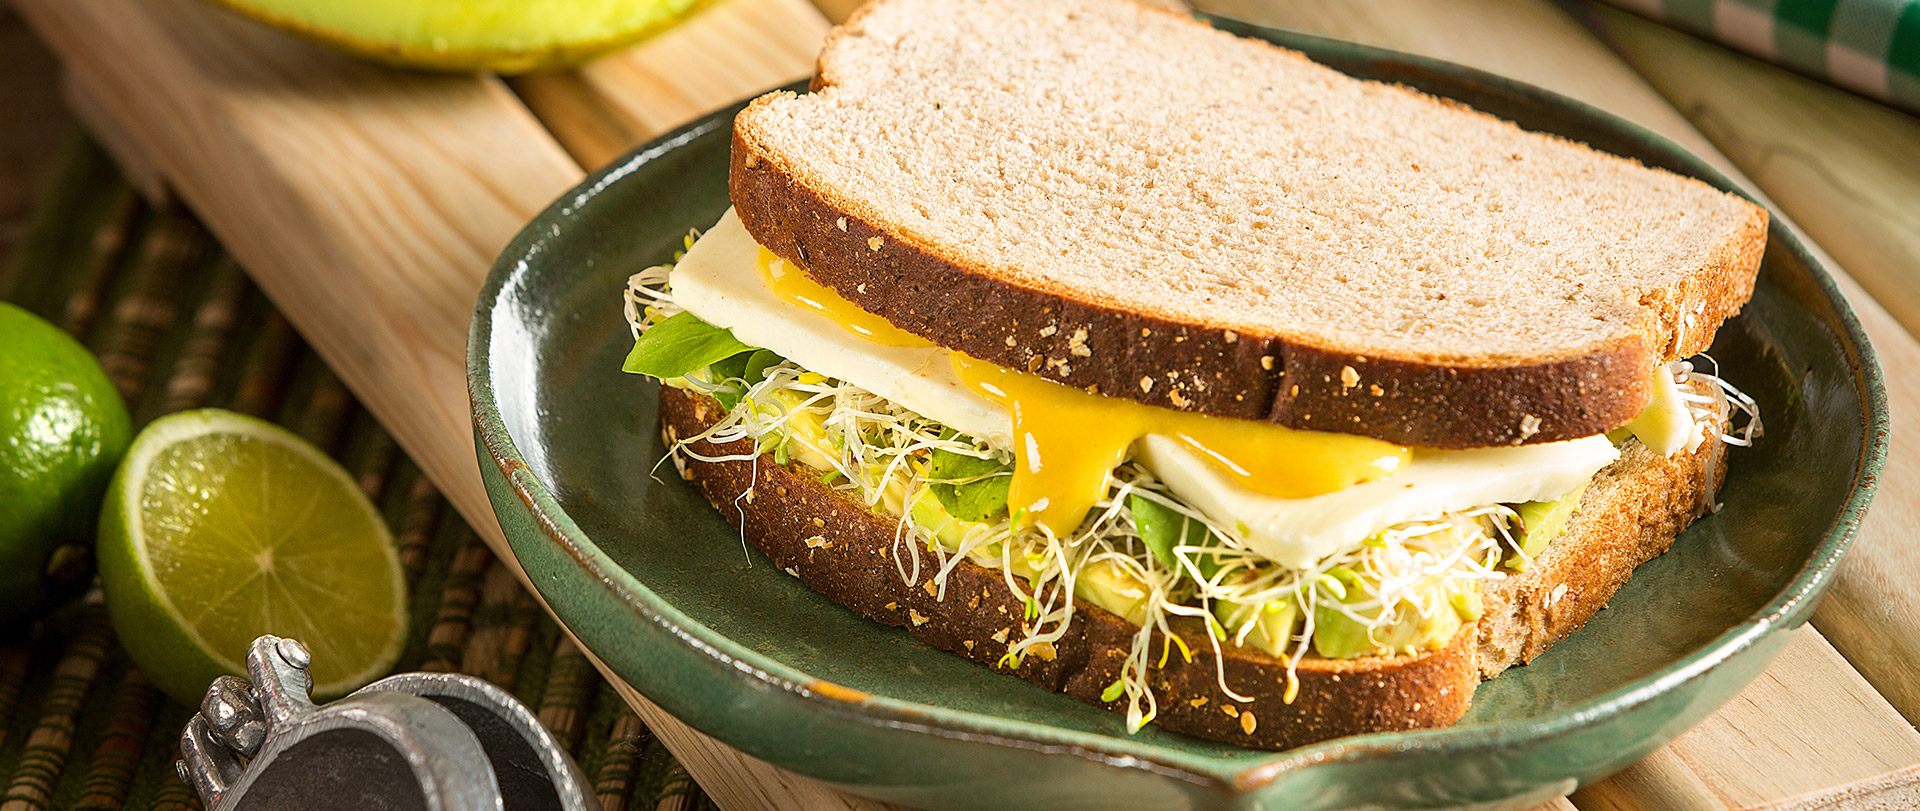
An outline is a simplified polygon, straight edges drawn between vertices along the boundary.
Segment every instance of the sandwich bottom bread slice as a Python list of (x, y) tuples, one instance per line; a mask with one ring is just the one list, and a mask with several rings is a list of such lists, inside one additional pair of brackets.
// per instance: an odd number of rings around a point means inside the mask
[[(1520, 571), (1475, 583), (1447, 606), (1456, 619), (1453, 632), (1436, 649), (1338, 658), (1311, 653), (1291, 659), (1286, 651), (1222, 640), (1200, 618), (1179, 617), (1145, 646), (1158, 654), (1146, 670), (1157, 726), (1249, 747), (1283, 749), (1353, 734), (1445, 726), (1462, 717), (1479, 681), (1535, 657), (1591, 619), (1639, 565), (1667, 551), (1678, 532), (1709, 509), (1726, 464), (1720, 440), (1727, 406), (1717, 390), (1702, 385), (1696, 392), (1713, 400), (1708, 440), (1664, 458), (1631, 437), (1623, 440), (1620, 458), (1593, 477), (1555, 537)], [(1071, 619), (1058, 637), (1017, 654), (1013, 646), (1031, 637), (1035, 619), (1026, 596), (1001, 572), (959, 555), (903, 576), (896, 568), (904, 519), (830, 487), (828, 472), (775, 452), (760, 453), (751, 437), (716, 443), (711, 436), (731, 410), (692, 387), (660, 389), (660, 425), (675, 468), (777, 566), (865, 618), (900, 627), (925, 642), (1093, 704), (1127, 711), (1130, 697), (1115, 690), (1141, 637), (1139, 624), (1092, 601), (1115, 602), (1083, 586)]]

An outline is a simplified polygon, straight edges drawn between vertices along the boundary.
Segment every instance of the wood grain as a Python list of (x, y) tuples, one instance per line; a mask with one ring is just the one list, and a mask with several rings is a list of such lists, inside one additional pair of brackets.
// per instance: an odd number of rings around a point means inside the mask
[[(362, 65), (185, 0), (14, 0), (117, 117), (151, 135), (141, 147), (466, 516), (509, 561), (474, 470), (464, 391), (463, 331), (474, 293), (493, 255), (532, 213), (579, 176), (579, 168), (498, 80), (399, 73)], [(515, 86), (576, 157), (597, 163), (638, 140), (741, 96), (807, 72), (822, 22), (794, 0), (733, 0), (664, 37), (572, 72), (520, 80)], [(1795, 772), (1800, 737), (1835, 712), (1870, 731), (1858, 739), (1891, 761), (1906, 757), (1911, 731), (1886, 707), (1861, 698), (1858, 676), (1809, 629), (1774, 669), (1721, 715), (1589, 796), (1626, 798), (1650, 807), (1717, 807), (1825, 785), (1817, 768)], [(1679, 114), (1571, 20), (1545, 2), (1398, 0), (1366, 4), (1296, 4), (1269, 9), (1266, 19), (1463, 61), (1539, 83), (1632, 117), (1732, 168)], [(627, 697), (715, 798), (728, 808), (880, 807), (757, 761), (698, 735), (627, 690)], [(1878, 340), (1892, 320), (1866, 303), (1861, 313)], [(1783, 742), (1780, 748), (1745, 754), (1741, 735)], [(1855, 779), (1873, 759), (1833, 779)], [(1905, 352), (1920, 351), (1894, 324)]]
[[(1920, 329), (1920, 122), (1918, 118), (1628, 15), (1594, 7), (1597, 22), (1628, 60), (1871, 294), (1910, 333)], [(1920, 521), (1914, 498), (1888, 497), (1920, 491), (1920, 466), (1909, 440), (1898, 434), (1880, 485), (1882, 494), (1844, 563), (1842, 575), (1816, 614), (1814, 624), (1910, 722), (1920, 723), (1920, 546), (1910, 542), (1910, 529)], [(1920, 425), (1920, 381), (1907, 373), (1920, 367), (1912, 342), (1863, 306), (1862, 315), (1881, 357), (1895, 426)]]
[(635, 145), (717, 108), (810, 75), (819, 45), (829, 26), (820, 12), (803, 0), (728, 0), (638, 47), (610, 55), (573, 70), (535, 74), (512, 79), (512, 87), (584, 167), (598, 167)]
[[(1722, 709), (1651, 758), (1573, 795), (1575, 805), (1584, 809), (1681, 808), (1746, 808), (1874, 778), (1920, 764), (1920, 733), (1905, 724), (1887, 723), (1893, 709), (1815, 630), (1803, 626), (1770, 669)], [(1817, 682), (1791, 677), (1813, 673), (1828, 673), (1835, 681)], [(1782, 706), (1798, 708), (1791, 724), (1777, 717)], [(1719, 756), (1728, 750), (1739, 752), (1739, 757)], [(1920, 787), (1920, 781), (1907, 781), (1907, 788)]]

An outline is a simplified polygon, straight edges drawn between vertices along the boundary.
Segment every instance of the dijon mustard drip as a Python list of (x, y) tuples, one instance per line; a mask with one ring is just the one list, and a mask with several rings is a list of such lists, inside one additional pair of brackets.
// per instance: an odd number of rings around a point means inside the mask
[(1304, 498), (1332, 492), (1397, 472), (1410, 458), (1409, 449), (1376, 439), (1335, 433), (1296, 430), (1268, 423), (1175, 411), (1124, 399), (1096, 395), (954, 352), (951, 357), (957, 376), (974, 391), (1004, 407), (1012, 415), (1016, 462), (1009, 493), (1009, 509), (1023, 512), (1022, 522), (1040, 524), (1060, 536), (1071, 534), (1106, 492), (1106, 474), (1128, 458), (1135, 440), (1150, 434), (1173, 437), (1248, 490), (1279, 498)]
[(904, 347), (932, 347), (932, 343), (918, 336), (900, 329), (882, 318), (860, 308), (837, 293), (809, 277), (804, 271), (764, 247), (758, 249), (758, 267), (767, 288), (785, 301), (827, 318), (848, 331), (864, 339), (887, 346)]

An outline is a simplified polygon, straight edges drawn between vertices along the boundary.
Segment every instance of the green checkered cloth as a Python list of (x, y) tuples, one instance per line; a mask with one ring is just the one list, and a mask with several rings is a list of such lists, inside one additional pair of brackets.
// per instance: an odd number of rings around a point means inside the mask
[(1920, 113), (1920, 0), (1607, 0), (1609, 3), (1763, 59), (1915, 113)]

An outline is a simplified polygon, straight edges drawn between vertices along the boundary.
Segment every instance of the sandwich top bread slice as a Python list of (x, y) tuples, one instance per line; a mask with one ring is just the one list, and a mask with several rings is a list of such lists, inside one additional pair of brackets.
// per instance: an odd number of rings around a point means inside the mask
[(830, 36), (815, 94), (762, 98), (736, 121), (731, 209), (670, 265), (635, 274), (626, 297), (636, 342), (624, 368), (662, 380), (661, 417), (673, 464), (779, 566), (849, 607), (944, 648), (1126, 714), (1129, 730), (1148, 723), (1241, 744), (1281, 748), (1351, 733), (1447, 724), (1460, 717), (1479, 679), (1531, 658), (1585, 622), (1629, 575), (1711, 505), (1725, 444), (1746, 444), (1760, 427), (1751, 399), (1680, 357), (1702, 346), (1751, 291), (1765, 214), (1702, 185), (1512, 126), (1407, 90), (1351, 80), (1287, 52), (1116, 0), (1047, 0), (989, 26), (1002, 7), (973, 0), (879, 0)]
[(1573, 439), (1624, 425), (1646, 405), (1653, 366), (1700, 352), (1750, 294), (1767, 224), (1764, 210), (1731, 194), (1404, 88), (1351, 78), (1281, 48), (1239, 38), (1177, 15), (1128, 4), (890, 0), (868, 6), (829, 36), (811, 94), (768, 94), (736, 120), (732, 197), (751, 235), (862, 308), (948, 348), (1078, 387), (1171, 408), (1448, 448)]

